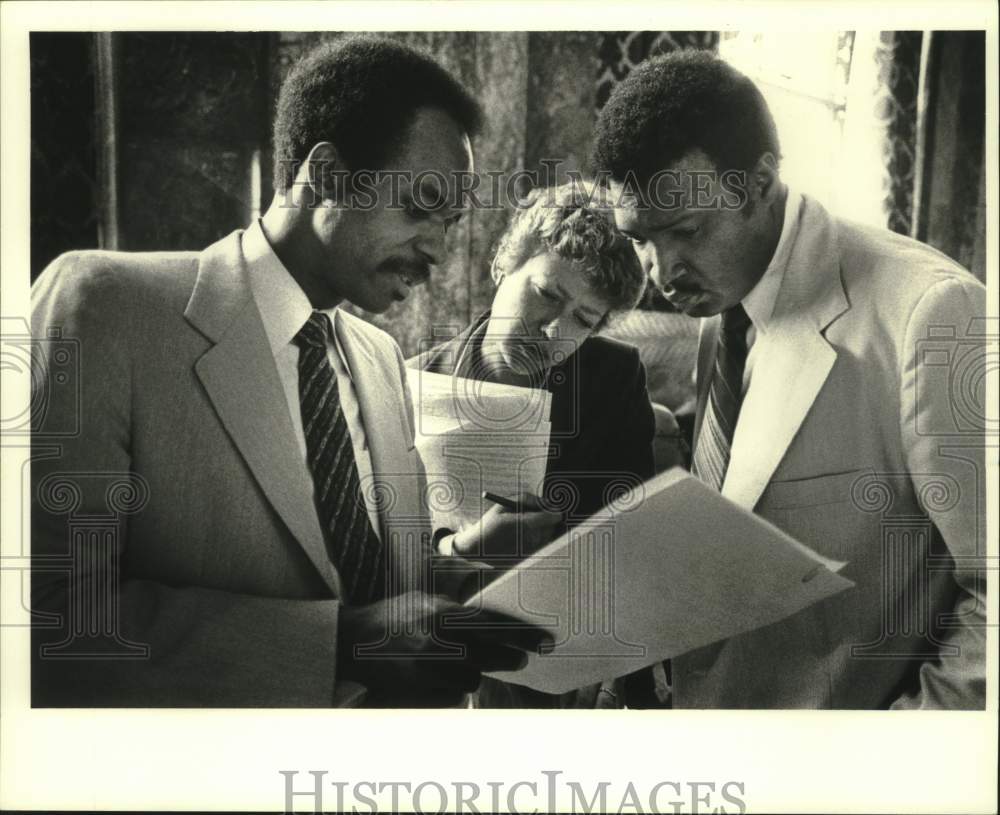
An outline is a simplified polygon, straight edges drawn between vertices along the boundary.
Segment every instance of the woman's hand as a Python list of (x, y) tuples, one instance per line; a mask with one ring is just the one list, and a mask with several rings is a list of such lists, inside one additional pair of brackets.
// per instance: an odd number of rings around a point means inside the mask
[(470, 558), (525, 558), (552, 540), (563, 520), (561, 514), (540, 509), (537, 497), (525, 492), (517, 498), (518, 512), (495, 504), (481, 516), (478, 522), (457, 533), (452, 544), (454, 553)]

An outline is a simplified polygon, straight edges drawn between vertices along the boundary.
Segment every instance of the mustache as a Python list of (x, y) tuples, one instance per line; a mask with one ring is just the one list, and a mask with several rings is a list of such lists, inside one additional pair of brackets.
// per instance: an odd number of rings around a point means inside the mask
[(421, 261), (409, 260), (401, 258), (390, 258), (383, 262), (379, 267), (384, 271), (398, 273), (408, 277), (415, 282), (422, 282), (430, 278), (431, 271), (431, 267), (429, 263)]
[(699, 295), (703, 293), (704, 289), (700, 286), (690, 281), (674, 281), (659, 288), (661, 294), (668, 300), (680, 298), (687, 298)]

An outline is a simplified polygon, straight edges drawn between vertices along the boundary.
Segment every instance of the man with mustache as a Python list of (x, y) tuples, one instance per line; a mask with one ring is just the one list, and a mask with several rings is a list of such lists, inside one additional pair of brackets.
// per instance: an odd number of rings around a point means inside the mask
[(846, 563), (843, 572), (855, 587), (776, 624), (697, 650), (639, 677), (631, 676), (629, 704), (703, 708), (914, 708), (983, 709), (985, 689), (985, 395), (981, 389), (987, 365), (984, 285), (940, 252), (910, 239), (840, 219), (780, 179), (778, 135), (763, 96), (748, 78), (711, 54), (685, 52), (652, 59), (619, 84), (599, 116), (594, 149), (595, 170), (609, 175), (619, 195), (616, 224), (631, 240), (648, 273), (682, 312), (702, 319), (693, 470), (698, 477), (823, 555)]
[[(445, 231), (463, 215), (448, 186), (473, 168), (470, 141), (480, 127), (481, 111), (463, 87), (430, 58), (389, 39), (356, 38), (317, 48), (292, 68), (279, 96), (275, 124), (275, 198), (261, 219), (198, 253), (133, 254), (86, 251), (61, 256), (45, 271), (33, 289), (33, 331), (37, 338), (54, 329), (80, 345), (79, 401), (50, 386), (52, 358), (40, 359), (37, 380), (48, 410), (33, 429), (33, 610), (54, 626), (35, 629), (32, 704), (45, 706), (290, 706), (453, 704), (477, 686), (482, 671), (516, 667), (541, 638), (536, 629), (448, 627), (461, 597), (478, 582), (475, 567), (455, 558), (436, 566), (400, 348), (388, 335), (338, 307), (346, 301), (376, 313), (403, 299), (445, 258)], [(547, 528), (556, 521), (541, 513), (494, 513), (483, 521), (483, 535)], [(102, 539), (72, 536), (79, 518), (105, 517), (117, 508), (115, 533)], [(47, 431), (78, 409), (81, 431), (47, 455)], [(108, 497), (124, 488), (130, 502)]]

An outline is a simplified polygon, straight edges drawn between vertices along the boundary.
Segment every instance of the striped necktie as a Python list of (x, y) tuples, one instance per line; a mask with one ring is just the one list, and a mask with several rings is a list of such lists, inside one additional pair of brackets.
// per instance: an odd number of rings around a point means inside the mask
[(348, 605), (364, 605), (384, 595), (384, 549), (370, 522), (362, 494), (350, 432), (340, 402), (336, 377), (327, 355), (332, 329), (328, 316), (315, 310), (294, 339), (300, 350), (298, 365), (301, 416), (306, 443), (308, 464), (313, 477), (315, 502), (331, 560), (339, 572)]
[[(738, 304), (723, 313), (710, 389), (692, 462), (692, 473), (717, 490), (721, 490), (728, 466), (732, 441), (742, 401), (742, 383), (747, 354), (746, 332), (752, 322), (742, 306)], [(626, 702), (632, 707), (651, 708), (672, 707), (670, 660), (666, 660), (625, 677)]]
[(692, 471), (702, 481), (718, 490), (723, 486), (730, 458), (731, 447), (742, 401), (742, 386), (747, 354), (746, 334), (751, 322), (741, 303), (723, 312), (721, 330), (718, 337), (715, 363), (700, 432), (693, 454)]

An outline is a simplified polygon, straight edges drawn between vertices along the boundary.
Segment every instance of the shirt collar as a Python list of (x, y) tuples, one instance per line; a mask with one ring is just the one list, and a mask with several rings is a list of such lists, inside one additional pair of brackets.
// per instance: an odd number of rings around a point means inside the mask
[(786, 197), (783, 223), (777, 246), (765, 273), (754, 287), (742, 300), (742, 304), (756, 329), (766, 331), (767, 324), (773, 313), (777, 298), (789, 260), (797, 229), (802, 198), (800, 193), (788, 186)]
[[(253, 298), (260, 314), (271, 351), (275, 357), (292, 342), (303, 325), (307, 322), (313, 310), (307, 296), (275, 253), (267, 239), (259, 220), (255, 220), (243, 233), (242, 246)], [(337, 328), (339, 307), (321, 310), (330, 318), (337, 350), (346, 367), (346, 358), (341, 349)]]

